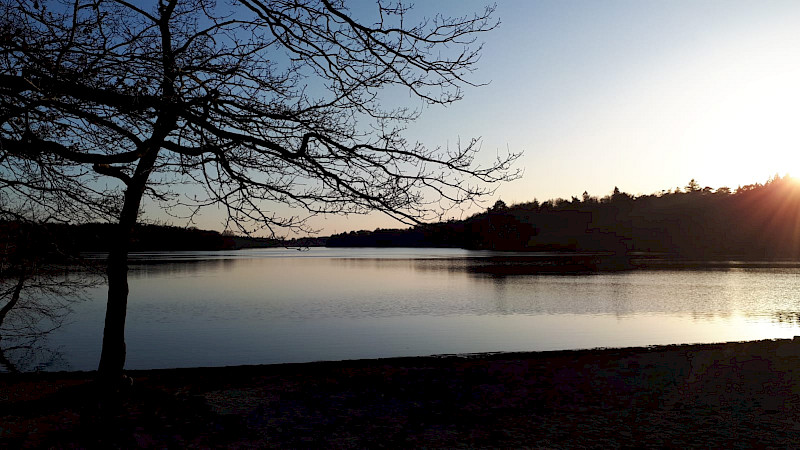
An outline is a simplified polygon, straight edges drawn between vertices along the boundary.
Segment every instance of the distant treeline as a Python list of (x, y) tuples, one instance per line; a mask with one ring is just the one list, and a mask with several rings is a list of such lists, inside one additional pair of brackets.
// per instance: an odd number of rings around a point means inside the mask
[[(109, 252), (111, 237), (116, 231), (115, 224), (99, 223), (78, 224), (74, 225), (53, 223), (32, 225), (6, 221), (0, 223), (0, 244), (7, 249), (24, 245), (27, 252), (46, 255), (51, 259), (56, 259), (61, 255), (74, 255), (81, 252)], [(285, 240), (248, 237), (208, 230), (161, 225), (138, 225), (134, 231), (130, 251), (202, 251), (265, 247), (300, 247), (326, 244), (324, 238), (306, 238)]]
[[(561, 252), (602, 251), (624, 254), (640, 252), (661, 253), (676, 257), (704, 259), (739, 257), (749, 259), (800, 259), (800, 180), (776, 176), (766, 182), (743, 186), (736, 189), (701, 187), (693, 179), (685, 188), (648, 195), (635, 196), (615, 189), (610, 195), (600, 198), (585, 193), (579, 198), (535, 201), (508, 206), (500, 200), (487, 210), (463, 220), (454, 220), (402, 229), (382, 229), (344, 233), (326, 237), (283, 240), (237, 236), (231, 233), (161, 225), (138, 225), (134, 232), (131, 251), (223, 250), (262, 247), (308, 247), (312, 246), (349, 247), (449, 247), (514, 251), (557, 251)], [(0, 220), (0, 245), (7, 250), (17, 247), (25, 253), (47, 254), (51, 257), (89, 251), (106, 252), (116, 227), (112, 224), (92, 223), (75, 225), (61, 224), (29, 225)]]
[(711, 259), (719, 257), (738, 257), (751, 259), (800, 258), (800, 181), (787, 176), (782, 178), (776, 175), (765, 183), (742, 186), (736, 189), (702, 187), (692, 179), (685, 188), (656, 194), (634, 196), (615, 188), (612, 194), (598, 198), (585, 193), (579, 198), (549, 200), (542, 203), (536, 201), (508, 206), (500, 200), (486, 211), (462, 220), (455, 220), (401, 230), (360, 231), (333, 235), (328, 239), (327, 246), (424, 246), (523, 251), (611, 251), (618, 254), (637, 252), (665, 253), (676, 257)]

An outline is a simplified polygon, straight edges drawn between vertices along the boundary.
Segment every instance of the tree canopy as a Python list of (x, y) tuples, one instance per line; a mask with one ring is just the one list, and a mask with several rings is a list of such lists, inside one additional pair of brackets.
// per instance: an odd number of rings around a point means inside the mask
[[(403, 125), (418, 117), (419, 109), (382, 106), (386, 92), (400, 87), (427, 104), (449, 104), (461, 98), (479, 56), (478, 34), (494, 27), (491, 7), (473, 16), (454, 18), (436, 16), (412, 27), (404, 21), (408, 8), (402, 5), (375, 5), (375, 22), (357, 22), (342, 0), (243, 1), (223, 7), (206, 0), (139, 2), (90, 0), (47, 2), (17, 0), (3, 3), (0, 36), (2, 51), (0, 74), (0, 187), (32, 202), (50, 218), (67, 221), (120, 217), (125, 192), (140, 192), (176, 214), (190, 214), (201, 206), (221, 203), (239, 229), (302, 227), (304, 216), (275, 214), (275, 204), (285, 204), (312, 213), (360, 213), (379, 209), (407, 223), (434, 218), (440, 211), (475, 199), (493, 189), (486, 184), (513, 178), (509, 164), (517, 155), (509, 154), (484, 167), (473, 164), (478, 142), (472, 138), (456, 148), (431, 148), (404, 140)], [(179, 195), (186, 184), (203, 188), (200, 195), (188, 197)]]

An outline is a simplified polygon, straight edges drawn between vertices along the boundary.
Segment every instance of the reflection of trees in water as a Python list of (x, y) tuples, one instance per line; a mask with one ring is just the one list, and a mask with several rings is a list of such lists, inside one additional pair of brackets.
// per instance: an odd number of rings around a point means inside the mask
[[(498, 311), (505, 313), (544, 314), (611, 314), (619, 318), (647, 314), (666, 314), (686, 316), (697, 322), (709, 321), (717, 318), (726, 319), (732, 316), (737, 309), (752, 310), (748, 300), (761, 292), (750, 285), (752, 278), (746, 276), (749, 272), (722, 270), (649, 270), (581, 271), (540, 270), (543, 265), (549, 262), (545, 257), (511, 255), (503, 258), (470, 258), (415, 261), (414, 270), (425, 272), (438, 271), (461, 275), (478, 285), (488, 285), (493, 289)], [(571, 260), (567, 258), (553, 263), (555, 269), (566, 267)]]
[[(71, 306), (74, 302), (82, 300), (85, 289), (103, 282), (103, 277), (93, 266), (63, 251), (49, 233), (46, 225), (26, 222), (3, 222), (0, 238), (0, 366), (7, 371), (20, 371), (41, 369), (50, 365), (59, 358), (57, 350), (48, 350), (45, 337), (62, 326), (72, 310)], [(0, 208), (0, 219), (4, 213)]]
[(50, 367), (61, 359), (58, 351), (49, 347), (46, 336), (63, 325), (72, 311), (72, 304), (83, 299), (84, 290), (101, 282), (103, 278), (95, 273), (83, 271), (68, 271), (63, 267), (48, 267), (40, 268), (35, 265), (23, 267), (4, 267), (0, 274), (0, 364), (4, 371), (21, 371), (40, 370)]
[(179, 259), (165, 259), (148, 259), (134, 260), (129, 263), (129, 272), (131, 277), (135, 278), (139, 278), (151, 276), (159, 276), (167, 274), (172, 275), (190, 275), (205, 271), (215, 271), (221, 269), (227, 272), (233, 271), (236, 265), (247, 259), (230, 258), (208, 259), (195, 258)]
[(800, 312), (788, 311), (776, 311), (771, 314), (772, 322), (775, 323), (785, 324), (797, 327), (800, 327)]
[(45, 334), (40, 336), (3, 339), (0, 349), (0, 371), (9, 372), (22, 372), (45, 371), (55, 368), (66, 367), (67, 363), (59, 348), (52, 346)]
[(472, 277), (479, 278), (490, 277), (494, 279), (524, 275), (581, 275), (597, 273), (599, 258), (593, 255), (530, 254), (522, 256), (464, 257), (462, 258), (421, 259), (410, 260), (414, 262), (413, 269), (419, 271), (445, 271), (453, 273), (464, 273)]

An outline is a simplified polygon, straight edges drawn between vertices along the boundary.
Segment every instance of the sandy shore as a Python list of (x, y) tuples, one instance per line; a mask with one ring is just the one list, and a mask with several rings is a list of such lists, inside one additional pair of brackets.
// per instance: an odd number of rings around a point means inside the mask
[(242, 447), (548, 447), (800, 447), (800, 339), (703, 345), (395, 359), (215, 368), (133, 371), (128, 373), (136, 382), (120, 405), (107, 405), (99, 414), (92, 387), (92, 373), (0, 375), (0, 445), (15, 447), (183, 447), (187, 446)]

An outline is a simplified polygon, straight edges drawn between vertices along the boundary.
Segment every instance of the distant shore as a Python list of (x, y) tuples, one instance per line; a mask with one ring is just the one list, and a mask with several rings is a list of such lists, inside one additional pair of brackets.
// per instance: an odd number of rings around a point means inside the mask
[(800, 445), (800, 339), (732, 343), (523, 353), (509, 353), (210, 368), (129, 371), (135, 382), (120, 408), (97, 414), (90, 372), (73, 372), (0, 375), (0, 444), (11, 446), (99, 446), (370, 447), (605, 447), (634, 446), (703, 447), (782, 447)]

